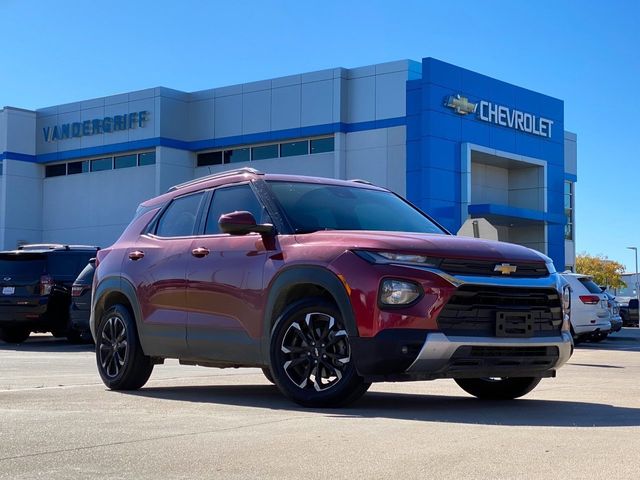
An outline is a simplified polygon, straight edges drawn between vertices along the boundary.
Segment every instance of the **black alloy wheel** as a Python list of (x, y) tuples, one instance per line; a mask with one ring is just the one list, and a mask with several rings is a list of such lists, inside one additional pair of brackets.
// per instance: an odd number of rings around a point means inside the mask
[(135, 323), (129, 310), (124, 305), (114, 305), (103, 314), (96, 335), (96, 359), (99, 372), (103, 381), (108, 388), (115, 390), (133, 390), (142, 387), (146, 382), (151, 374), (154, 365), (152, 359), (144, 354), (138, 340)]
[(271, 347), (272, 370), (276, 384), (285, 395), (303, 406), (328, 407), (341, 406), (353, 402), (365, 393), (370, 384), (357, 374), (352, 360), (349, 337), (337, 309), (322, 299), (309, 299), (298, 302), (288, 309), (280, 318), (273, 333)]

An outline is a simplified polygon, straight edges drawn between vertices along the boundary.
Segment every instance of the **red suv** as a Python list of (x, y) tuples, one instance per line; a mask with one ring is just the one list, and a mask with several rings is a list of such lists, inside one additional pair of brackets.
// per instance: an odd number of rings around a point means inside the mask
[(96, 343), (97, 366), (104, 383), (113, 390), (139, 389), (147, 382), (154, 365), (175, 357), (183, 364), (216, 367), (258, 367), (288, 397), (305, 406), (334, 406), (347, 404), (363, 395), (372, 382), (453, 378), (464, 390), (480, 398), (515, 398), (530, 392), (543, 377), (552, 377), (574, 350), (569, 329), (570, 292), (547, 257), (523, 246), (452, 236), (436, 222), (396, 194), (365, 182), (269, 174), (250, 169), (241, 169), (205, 177), (171, 188), (168, 193), (141, 204), (133, 221), (114, 245), (98, 252), (92, 303), (91, 327)]

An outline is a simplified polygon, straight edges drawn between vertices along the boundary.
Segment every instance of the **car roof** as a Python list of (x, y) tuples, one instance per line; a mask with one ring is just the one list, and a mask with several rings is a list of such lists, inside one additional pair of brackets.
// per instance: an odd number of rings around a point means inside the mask
[(366, 180), (358, 179), (348, 180), (320, 177), (273, 173), (265, 173), (252, 168), (245, 167), (237, 169), (230, 170), (202, 177), (186, 182), (172, 186), (166, 193), (143, 202), (141, 206), (150, 207), (164, 203), (177, 196), (194, 192), (206, 189), (244, 181), (251, 181), (259, 178), (268, 181), (281, 181), (301, 183), (311, 183), (327, 185), (346, 186), (383, 191), (389, 191), (388, 189), (372, 184)]

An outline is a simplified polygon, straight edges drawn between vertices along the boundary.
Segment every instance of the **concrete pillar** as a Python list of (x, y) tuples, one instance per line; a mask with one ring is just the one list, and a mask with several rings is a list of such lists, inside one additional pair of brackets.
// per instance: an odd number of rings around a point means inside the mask
[(156, 152), (156, 195), (164, 194), (171, 186), (193, 179), (196, 159), (196, 154), (192, 152), (166, 147), (157, 147)]
[(42, 193), (44, 173), (44, 166), (35, 163), (36, 116), (35, 112), (10, 107), (6, 107), (0, 111), (0, 157), (3, 161), (3, 174), (0, 178), (0, 249), (15, 248), (18, 244), (40, 242), (42, 238)]

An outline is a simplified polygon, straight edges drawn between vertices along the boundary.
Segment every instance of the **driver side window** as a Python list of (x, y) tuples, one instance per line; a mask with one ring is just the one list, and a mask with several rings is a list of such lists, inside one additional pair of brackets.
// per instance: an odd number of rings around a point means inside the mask
[(235, 211), (247, 211), (253, 214), (258, 224), (270, 222), (267, 212), (258, 200), (248, 184), (245, 184), (236, 186), (220, 188), (214, 191), (212, 200), (207, 217), (205, 229), (205, 235), (209, 235), (222, 233), (219, 228), (218, 221), (221, 215)]

